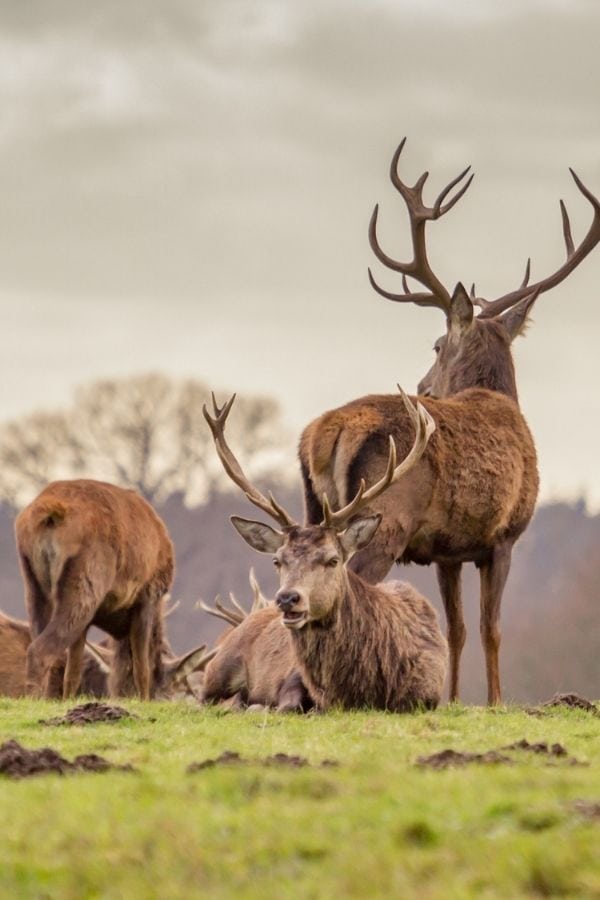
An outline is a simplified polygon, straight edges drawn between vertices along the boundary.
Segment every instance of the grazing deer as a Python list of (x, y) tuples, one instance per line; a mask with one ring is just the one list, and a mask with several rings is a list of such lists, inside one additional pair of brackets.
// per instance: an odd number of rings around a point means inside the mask
[[(451, 295), (431, 269), (426, 251), (425, 226), (448, 212), (466, 191), (473, 177), (468, 168), (443, 189), (432, 207), (425, 206), (422, 194), (427, 172), (410, 188), (397, 174), (403, 140), (393, 156), (390, 177), (408, 208), (414, 257), (408, 262), (399, 262), (382, 251), (376, 234), (378, 214), (376, 205), (369, 227), (370, 244), (378, 259), (387, 267), (402, 274), (403, 293), (393, 294), (379, 287), (369, 269), (369, 277), (374, 290), (390, 300), (440, 308), (446, 316), (447, 333), (435, 343), (436, 361), (419, 386), (423, 404), (436, 423), (436, 431), (419, 464), (371, 508), (383, 518), (373, 542), (354, 556), (350, 567), (371, 583), (383, 579), (394, 562), (437, 563), (438, 579), (447, 617), (450, 652), (450, 700), (458, 699), (460, 657), (466, 635), (463, 616), (460, 579), (462, 562), (473, 561), (479, 569), (481, 585), (481, 635), (485, 653), (489, 703), (499, 703), (501, 696), (498, 660), (500, 638), (499, 621), (501, 597), (510, 566), (512, 547), (532, 517), (539, 487), (534, 442), (519, 408), (510, 344), (523, 330), (537, 296), (562, 281), (600, 241), (600, 204), (572, 171), (576, 185), (593, 206), (594, 219), (583, 241), (575, 249), (565, 205), (560, 201), (567, 256), (565, 263), (545, 279), (529, 285), (530, 261), (521, 287), (491, 302), (476, 296), (474, 285), (469, 296), (460, 282)], [(372, 481), (385, 467), (388, 435), (392, 435), (401, 453), (409, 441), (412, 428), (404, 405), (398, 396), (366, 396), (321, 416), (305, 429), (300, 445), (307, 523), (317, 523), (323, 515), (323, 494), (342, 505), (362, 480)], [(406, 276), (417, 280), (425, 290), (411, 293)], [(482, 307), (481, 315), (474, 317), (474, 305)], [(447, 199), (461, 181), (463, 185)]]
[(163, 622), (162, 599), (172, 583), (174, 566), (172, 545), (166, 528), (149, 504), (135, 492), (98, 481), (82, 479), (52, 483), (18, 515), (15, 526), (18, 550), (33, 641), (27, 652), (27, 680), (30, 691), (50, 695), (49, 673), (58, 659), (66, 652), (63, 697), (73, 697), (80, 683), (86, 637), (89, 625), (97, 625), (115, 639), (109, 684), (110, 696), (128, 693), (127, 681), (130, 664), (136, 693), (145, 701), (153, 696), (162, 677)]
[[(31, 642), (31, 634), (28, 622), (11, 618), (0, 612), (0, 696), (21, 697), (26, 696), (26, 668), (27, 652)], [(93, 645), (86, 648), (84, 659), (80, 689), (80, 693), (97, 697), (107, 696), (107, 684), (108, 668), (105, 661), (99, 656), (100, 648)], [(64, 661), (53, 668), (51, 674), (51, 691), (58, 696), (62, 691), (64, 671)]]
[[(224, 438), (224, 426), (235, 396), (220, 409), (213, 398), (214, 417), (204, 408), (204, 414), (212, 432), (218, 454), (228, 474), (254, 504), (276, 520), (283, 530), (278, 531), (265, 524), (233, 516), (232, 522), (242, 537), (257, 551), (274, 554), (274, 562), (280, 573), (280, 588), (275, 598), (282, 617), (277, 621), (275, 610), (267, 608), (246, 619), (231, 635), (241, 638), (235, 652), (228, 654), (224, 643), (206, 671), (206, 699), (211, 699), (211, 668), (230, 674), (232, 694), (243, 677), (243, 628), (256, 624), (256, 634), (270, 627), (274, 641), (287, 661), (291, 641), (296, 664), (288, 666), (289, 677), (300, 677), (320, 709), (336, 705), (346, 708), (372, 707), (404, 712), (417, 706), (436, 707), (441, 695), (446, 669), (447, 645), (440, 631), (436, 613), (427, 600), (406, 584), (370, 585), (346, 567), (352, 555), (367, 546), (380, 524), (381, 516), (361, 516), (362, 510), (406, 475), (420, 460), (434, 428), (432, 419), (420, 404), (415, 408), (402, 393), (402, 398), (415, 433), (413, 445), (403, 461), (397, 465), (394, 441), (390, 438), (388, 461), (384, 475), (368, 489), (363, 481), (352, 500), (334, 513), (324, 495), (322, 523), (301, 528), (272, 497), (265, 498), (248, 480)], [(289, 631), (287, 642), (281, 624)]]

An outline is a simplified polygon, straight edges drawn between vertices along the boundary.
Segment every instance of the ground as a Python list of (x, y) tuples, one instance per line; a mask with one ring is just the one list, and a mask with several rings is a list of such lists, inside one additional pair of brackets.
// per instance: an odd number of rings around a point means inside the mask
[[(40, 720), (65, 713), (68, 704), (4, 699), (0, 703), (0, 743), (14, 738), (27, 748), (52, 747), (70, 760), (79, 754), (97, 753), (114, 763), (134, 765), (136, 771), (80, 772), (15, 780), (0, 776), (4, 828), (0, 859), (0, 896), (24, 898), (189, 898), (200, 897), (285, 898), (410, 897), (428, 898), (569, 896), (600, 897), (600, 716), (576, 709), (546, 709), (538, 716), (513, 707), (490, 709), (455, 706), (405, 716), (370, 712), (299, 716), (268, 713), (228, 713), (180, 704), (123, 703), (138, 718), (83, 725), (41, 725)], [(523, 749), (500, 751), (510, 762), (473, 763), (439, 770), (416, 765), (418, 757), (449, 749), (478, 752), (497, 750), (522, 739), (549, 744), (546, 754)], [(226, 751), (238, 752), (244, 760), (187, 770), (191, 763), (217, 758)], [(305, 757), (310, 765), (298, 765), (298, 760), (267, 764), (266, 758), (278, 753)], [(567, 756), (551, 749), (556, 742), (566, 748)]]

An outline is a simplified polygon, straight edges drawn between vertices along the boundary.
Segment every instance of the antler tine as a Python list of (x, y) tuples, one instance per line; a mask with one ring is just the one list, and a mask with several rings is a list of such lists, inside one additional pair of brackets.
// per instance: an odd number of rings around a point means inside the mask
[(215, 600), (215, 606), (211, 607), (201, 599), (197, 601), (196, 608), (199, 608), (213, 616), (219, 618), (236, 627), (242, 620), (236, 612), (227, 609), (222, 605), (219, 595)]
[[(532, 258), (528, 257), (527, 261), (523, 280), (520, 287), (524, 288), (528, 285), (530, 277), (531, 259)], [(566, 209), (565, 212), (566, 214)]]
[(244, 620), (247, 616), (247, 612), (240, 604), (235, 596), (233, 592), (229, 591), (229, 596), (230, 600), (234, 607), (238, 610)]
[(254, 568), (252, 567), (249, 572), (249, 581), (253, 595), (253, 604), (252, 602), (251, 613), (268, 606), (269, 600), (263, 595), (259, 584), (255, 574)]
[[(454, 195), (445, 202), (450, 193), (469, 174), (470, 166), (449, 182), (440, 193), (431, 208), (423, 203), (423, 188), (428, 176), (427, 170), (423, 173), (412, 187), (404, 183), (400, 177), (398, 169), (400, 157), (407, 139), (403, 138), (393, 156), (390, 168), (390, 180), (405, 201), (409, 217), (413, 250), (413, 259), (409, 262), (404, 262), (391, 258), (381, 247), (377, 238), (378, 205), (375, 206), (369, 225), (369, 241), (372, 249), (379, 261), (389, 269), (402, 273), (404, 293), (392, 293), (384, 290), (376, 282), (369, 269), (369, 279), (372, 286), (380, 295), (395, 302), (411, 302), (421, 306), (440, 307), (448, 317), (451, 307), (451, 295), (432, 270), (428, 260), (425, 238), (425, 228), (427, 221), (433, 221), (441, 217), (453, 207), (467, 190), (473, 178), (473, 173)], [(428, 289), (424, 292), (411, 292), (405, 276), (412, 277)]]
[(170, 616), (179, 608), (181, 601), (179, 600), (175, 601), (173, 604), (169, 605), (170, 601), (170, 594), (166, 594), (164, 599), (165, 607), (164, 618), (168, 618)]
[(570, 172), (578, 189), (593, 207), (594, 213), (592, 221), (585, 236), (576, 248), (572, 236), (571, 227), (566, 205), (560, 200), (563, 235), (566, 249), (566, 260), (555, 272), (530, 286), (525, 282), (521, 287), (486, 304), (479, 318), (488, 318), (498, 315), (513, 306), (525, 297), (534, 292), (541, 293), (545, 292), (563, 281), (583, 260), (600, 241), (600, 201), (583, 183), (571, 167)]
[(408, 455), (397, 465), (394, 437), (389, 436), (389, 454), (385, 474), (367, 490), (363, 480), (355, 496), (346, 506), (335, 512), (331, 511), (327, 496), (323, 495), (322, 501), (324, 516), (322, 525), (340, 530), (344, 528), (349, 519), (365, 506), (383, 493), (389, 486), (397, 481), (419, 461), (435, 428), (434, 420), (420, 402), (416, 401), (416, 407), (399, 386), (400, 394), (416, 430), (414, 442)]
[(467, 191), (474, 178), (474, 173), (472, 173), (465, 183), (459, 190), (446, 204), (442, 205), (444, 200), (453, 188), (469, 173), (471, 166), (469, 165), (444, 188), (437, 197), (433, 207), (434, 218), (438, 219), (450, 210)]
[(251, 502), (272, 517), (284, 528), (293, 526), (295, 524), (293, 519), (281, 505), (275, 501), (271, 494), (268, 499), (250, 482), (230, 448), (225, 439), (224, 432), (225, 423), (237, 394), (234, 394), (223, 407), (219, 408), (213, 393), (213, 401), (214, 417), (209, 414), (206, 404), (203, 405), (203, 415), (211, 430), (218, 455), (225, 470), (231, 479), (244, 493)]

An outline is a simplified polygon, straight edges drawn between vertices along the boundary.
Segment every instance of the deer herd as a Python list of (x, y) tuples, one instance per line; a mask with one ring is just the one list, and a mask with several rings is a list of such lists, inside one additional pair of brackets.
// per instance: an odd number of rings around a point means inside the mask
[[(379, 243), (377, 205), (369, 226), (369, 243), (379, 263), (402, 276), (401, 292), (386, 291), (368, 270), (373, 290), (391, 301), (439, 308), (445, 314), (446, 333), (435, 342), (435, 362), (419, 384), (417, 398), (398, 393), (365, 396), (323, 414), (304, 429), (299, 450), (305, 502), (305, 522), (296, 522), (271, 494), (265, 496), (249, 481), (224, 435), (235, 397), (204, 412), (220, 462), (230, 479), (274, 524), (232, 516), (232, 525), (254, 550), (271, 555), (281, 583), (273, 601), (265, 598), (253, 580), (254, 604), (247, 614), (233, 597), (231, 609), (218, 600), (208, 611), (229, 625), (210, 652), (203, 646), (176, 658), (166, 637), (167, 599), (174, 575), (174, 551), (166, 527), (148, 503), (133, 491), (89, 479), (52, 482), (16, 519), (16, 543), (24, 582), (28, 624), (0, 615), (0, 694), (72, 698), (76, 694), (165, 698), (187, 693), (204, 702), (240, 707), (274, 707), (282, 711), (368, 707), (400, 712), (438, 706), (449, 662), (449, 700), (459, 699), (460, 658), (466, 636), (461, 597), (461, 567), (473, 561), (480, 572), (481, 638), (485, 655), (489, 704), (501, 702), (499, 659), (501, 598), (510, 567), (512, 548), (532, 517), (538, 490), (535, 444), (519, 407), (510, 342), (522, 333), (537, 297), (565, 279), (600, 240), (600, 203), (571, 169), (576, 186), (593, 207), (593, 220), (583, 240), (575, 246), (565, 205), (560, 201), (567, 260), (549, 276), (530, 285), (530, 262), (520, 287), (491, 301), (458, 283), (452, 291), (432, 271), (427, 252), (425, 225), (446, 215), (464, 194), (474, 177), (467, 168), (444, 188), (431, 207), (422, 199), (427, 171), (410, 188), (398, 174), (404, 139), (393, 156), (389, 178), (407, 206), (413, 255), (406, 263), (389, 256)], [(435, 564), (447, 621), (447, 642), (432, 605), (409, 584), (384, 580), (394, 563)], [(90, 626), (99, 626), (108, 636), (100, 645), (87, 641)]]

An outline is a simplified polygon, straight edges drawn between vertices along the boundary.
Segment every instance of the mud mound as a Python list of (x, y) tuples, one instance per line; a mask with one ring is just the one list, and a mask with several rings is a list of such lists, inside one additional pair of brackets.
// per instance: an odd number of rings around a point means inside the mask
[(47, 725), (85, 725), (100, 722), (115, 721), (124, 718), (138, 718), (122, 707), (96, 702), (89, 702), (75, 707), (69, 710), (65, 715), (44, 720), (40, 720), (40, 724)]
[(542, 704), (542, 708), (555, 707), (564, 707), (584, 710), (594, 715), (600, 715), (600, 711), (597, 706), (588, 700), (574, 693), (559, 693), (554, 695), (551, 699)]
[(572, 807), (573, 810), (586, 818), (596, 820), (600, 820), (600, 802), (596, 802), (579, 799), (573, 802)]
[(305, 757), (294, 755), (290, 755), (283, 753), (278, 753), (273, 755), (269, 756), (264, 759), (264, 765), (269, 766), (279, 766), (302, 767), (309, 765), (308, 761)]
[[(283, 766), (295, 768), (301, 768), (311, 765), (306, 758), (298, 755), (289, 755), (285, 753), (278, 753), (263, 758), (245, 759), (238, 753), (233, 751), (224, 751), (220, 756), (214, 759), (210, 758), (199, 762), (192, 762), (186, 769), (187, 773), (192, 773), (219, 765), (255, 765), (271, 767), (276, 766)], [(320, 763), (320, 767), (335, 767), (339, 765), (337, 761), (326, 759)]]
[(15, 779), (19, 779), (41, 774), (53, 773), (63, 775), (79, 771), (103, 772), (112, 769), (124, 771), (134, 771), (130, 765), (121, 766), (112, 764), (105, 759), (95, 754), (86, 754), (78, 756), (71, 763), (56, 751), (50, 748), (43, 748), (39, 750), (28, 750), (14, 740), (10, 740), (0, 746), (0, 773)]
[(566, 748), (559, 743), (555, 743), (550, 745), (546, 742), (529, 743), (526, 739), (522, 739), (502, 748), (504, 750), (523, 750), (539, 754), (560, 757), (568, 757)]
[(427, 767), (435, 769), (444, 769), (452, 767), (463, 766), (474, 763), (481, 764), (512, 764), (513, 760), (508, 756), (497, 751), (491, 750), (484, 753), (462, 752), (455, 751), (452, 749), (446, 749), (427, 757), (425, 756), (418, 757), (416, 764), (421, 767)]
[[(530, 743), (524, 738), (509, 745), (482, 753), (466, 752), (460, 752), (449, 748), (427, 757), (423, 756), (417, 758), (416, 765), (429, 768), (440, 769), (463, 766), (474, 763), (483, 764), (513, 764), (515, 761), (513, 757), (506, 755), (505, 751), (513, 751), (522, 750), (544, 756), (559, 758), (570, 765), (579, 765), (584, 766), (589, 764), (580, 761), (574, 757), (570, 757), (565, 747), (558, 743), (549, 744), (545, 742)], [(546, 765), (555, 765), (550, 762)]]

